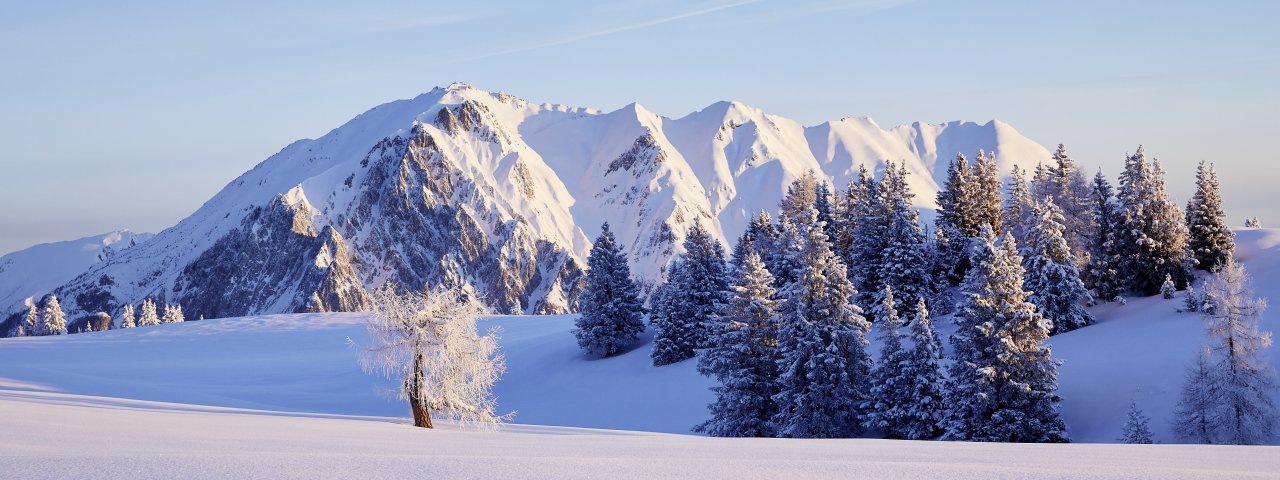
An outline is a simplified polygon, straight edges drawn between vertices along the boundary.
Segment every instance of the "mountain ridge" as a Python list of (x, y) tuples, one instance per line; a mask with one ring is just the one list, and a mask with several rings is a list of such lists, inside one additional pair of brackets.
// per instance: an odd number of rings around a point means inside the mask
[[(284, 242), (306, 251), (231, 250), (209, 253), (217, 243), (247, 247), (265, 239), (324, 232), (331, 252), (340, 240), (350, 257), (312, 267), (337, 269), (317, 277), (348, 284), (330, 285), (327, 292), (296, 292), (297, 278), (263, 288), (269, 297), (220, 311), (219, 316), (304, 311), (311, 296), (345, 292), (321, 308), (347, 308), (360, 305), (360, 296), (388, 280), (405, 289), (456, 283), (477, 292), (503, 313), (557, 313), (572, 311), (591, 239), (607, 219), (627, 251), (637, 277), (648, 283), (660, 281), (664, 268), (695, 221), (704, 223), (715, 237), (727, 243), (737, 237), (753, 212), (774, 210), (788, 183), (811, 169), (840, 188), (863, 166), (878, 172), (887, 160), (906, 163), (917, 207), (930, 210), (947, 161), (959, 153), (993, 152), (1004, 174), (1015, 164), (1028, 168), (1049, 159), (1049, 151), (1001, 121), (901, 125), (885, 130), (868, 117), (848, 117), (811, 126), (735, 101), (720, 101), (675, 119), (655, 114), (636, 102), (612, 111), (530, 101), (457, 82), (411, 98), (378, 105), (319, 137), (293, 142), (230, 182), (192, 214), (144, 245), (96, 265), (56, 289), (70, 314), (85, 315), (152, 298), (194, 304), (206, 303), (189, 292), (216, 290), (214, 283), (262, 272), (297, 269), (295, 264), (250, 266), (249, 251), (271, 258), (316, 258), (321, 253), (314, 241)], [(232, 264), (199, 270), (227, 276), (202, 279), (181, 276), (200, 257), (219, 257)], [(271, 205), (288, 210), (282, 218), (304, 217), (306, 228), (296, 228), (292, 221), (244, 222)]]

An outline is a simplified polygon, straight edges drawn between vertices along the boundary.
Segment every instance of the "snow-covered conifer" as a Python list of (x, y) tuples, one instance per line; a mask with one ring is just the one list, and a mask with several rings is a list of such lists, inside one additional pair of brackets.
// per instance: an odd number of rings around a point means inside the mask
[(142, 303), (137, 324), (140, 327), (159, 325), (160, 323), (160, 319), (157, 313), (155, 303), (150, 298), (146, 298)]
[(1029, 222), (1028, 216), (1030, 215), (1033, 200), (1023, 170), (1015, 164), (1005, 188), (1006, 194), (1004, 206), (1004, 223), (1009, 226), (1009, 231), (1019, 240), (1026, 239), (1023, 229)]
[(1094, 224), (1091, 198), (1091, 189), (1082, 171), (1068, 154), (1064, 144), (1059, 144), (1052, 157), (1052, 161), (1042, 169), (1038, 168), (1034, 198), (1050, 197), (1063, 213), (1064, 237), (1082, 265), (1088, 262), (1090, 240), (1093, 235)]
[(1036, 306), (1039, 313), (1051, 323), (1051, 334), (1067, 332), (1093, 323), (1093, 319), (1083, 306), (1092, 300), (1080, 277), (1076, 260), (1064, 236), (1063, 217), (1051, 198), (1047, 197), (1041, 202), (1033, 202), (1029, 216), (1029, 224), (1022, 227), (1026, 237), (1021, 251), (1023, 268), (1025, 272), (1024, 287), (1031, 292), (1028, 300)]
[[(655, 341), (652, 356), (655, 366), (666, 365), (694, 357), (697, 349), (707, 347), (709, 327), (718, 322), (717, 316), (728, 300), (728, 275), (723, 248), (698, 221), (690, 231), (683, 245), (685, 252), (678, 256), (681, 265), (679, 277), (670, 278), (670, 283), (678, 294), (671, 297), (672, 308), (665, 315), (665, 322), (655, 325)], [(807, 210), (814, 210), (811, 203)]]
[(1234, 252), (1234, 234), (1227, 225), (1216, 171), (1213, 166), (1202, 161), (1198, 166), (1196, 176), (1196, 191), (1188, 203), (1185, 215), (1189, 236), (1188, 245), (1197, 269), (1213, 271), (1231, 259)]
[(902, 321), (895, 310), (894, 292), (891, 286), (886, 285), (880, 295), (881, 303), (877, 305), (874, 327), (882, 344), (879, 357), (872, 372), (872, 385), (869, 404), (864, 420), (865, 426), (870, 429), (883, 431), (888, 438), (909, 438), (906, 430), (909, 415), (915, 402), (914, 379), (905, 373), (912, 354), (903, 347)]
[(712, 388), (717, 399), (707, 407), (713, 418), (695, 427), (695, 431), (715, 436), (746, 437), (764, 437), (773, 435), (772, 421), (778, 410), (773, 396), (778, 393), (777, 383), (779, 359), (777, 344), (778, 324), (772, 277), (757, 254), (750, 252), (736, 273), (732, 288), (733, 293), (709, 347), (700, 354), (698, 362), (699, 373), (716, 378), (720, 385)]
[(951, 340), (955, 357), (951, 365), (947, 391), (948, 399), (947, 428), (949, 437), (959, 440), (1019, 442), (1067, 442), (1065, 427), (1058, 413), (1060, 398), (1056, 395), (1057, 365), (1045, 343), (1049, 332), (1048, 322), (1036, 312), (1035, 306), (1027, 301), (1028, 293), (1023, 290), (1023, 273), (1014, 238), (1007, 235), (999, 245), (990, 226), (985, 226), (972, 253), (971, 266), (963, 286), (965, 299), (955, 318), (957, 329)]
[[(918, 211), (913, 207), (912, 200), (913, 196), (906, 182), (907, 171), (905, 165), (888, 162), (878, 190), (883, 210), (883, 249), (875, 259), (877, 271), (875, 278), (883, 285), (892, 286), (899, 299), (895, 309), (914, 318), (916, 305), (911, 299), (927, 298), (933, 295), (934, 284), (928, 273), (930, 259), (925, 234), (918, 220)], [(883, 291), (876, 285), (877, 294)]]
[(910, 325), (913, 346), (901, 373), (910, 382), (910, 394), (911, 404), (903, 416), (899, 418), (899, 431), (905, 439), (922, 439), (933, 438), (943, 433), (942, 426), (944, 419), (944, 382), (941, 364), (942, 345), (932, 325), (924, 297), (917, 300), (916, 315)]
[(29, 298), (25, 302), (28, 307), (28, 310), (20, 326), (24, 331), (22, 335), (17, 336), (35, 336), (46, 335), (43, 331), (43, 325), (40, 319), (36, 303), (34, 300)]
[(1190, 312), (1196, 312), (1200, 311), (1203, 301), (1197, 293), (1193, 286), (1189, 285), (1184, 292), (1184, 308)]
[(1166, 274), (1165, 279), (1161, 286), (1160, 291), (1163, 299), (1173, 299), (1176, 293), (1176, 286), (1170, 274)]
[(489, 311), (474, 296), (456, 288), (422, 294), (411, 291), (399, 294), (388, 284), (371, 295), (373, 314), (369, 318), (368, 329), (372, 342), (362, 351), (361, 364), (366, 371), (379, 373), (400, 382), (399, 397), (409, 402), (415, 426), (432, 428), (432, 417), (451, 419), (461, 424), (488, 428), (504, 420), (506, 416), (495, 414), (496, 400), (492, 394), (492, 386), (505, 370), (504, 357), (499, 353), (495, 328), (480, 336), (475, 320)]
[(840, 207), (834, 203), (839, 199), (833, 200), (829, 183), (826, 180), (818, 181), (815, 187), (815, 199), (814, 206), (818, 213), (817, 220), (823, 224), (824, 231), (833, 242), (836, 238), (836, 233), (835, 210)]
[[(832, 240), (834, 251), (849, 268), (852, 264), (852, 249), (855, 241), (858, 219), (862, 214), (868, 194), (868, 189), (872, 188), (873, 178), (865, 166), (861, 164), (856, 178), (852, 179), (845, 190), (836, 219), (837, 224), (836, 235)], [(850, 271), (850, 279), (854, 272)]]
[(1144, 149), (1140, 146), (1135, 154), (1127, 159), (1118, 196), (1122, 206), (1123, 227), (1120, 231), (1117, 246), (1123, 262), (1122, 272), (1126, 273), (1128, 289), (1146, 295), (1153, 295), (1159, 292), (1166, 275), (1170, 275), (1178, 286), (1185, 285), (1190, 278), (1186, 268), (1190, 261), (1187, 251), (1187, 232), (1184, 215), (1166, 192), (1162, 169), (1158, 161), (1147, 161)]
[(591, 356), (604, 357), (619, 353), (634, 342), (639, 333), (644, 331), (643, 315), (644, 311), (639, 295), (639, 288), (631, 277), (625, 253), (619, 247), (606, 221), (602, 227), (602, 232), (593, 245), (589, 255), (585, 286), (580, 299), (580, 315), (575, 322), (574, 334), (580, 347)]
[(973, 198), (974, 203), (973, 210), (975, 229), (983, 224), (990, 225), (997, 235), (1004, 231), (1003, 212), (1000, 195), (1001, 183), (999, 179), (999, 172), (995, 159), (994, 152), (989, 155), (981, 150), (974, 163), (972, 175), (974, 191)]
[(1138, 406), (1136, 400), (1131, 400), (1129, 408), (1126, 422), (1123, 427), (1122, 434), (1120, 441), (1127, 444), (1153, 444), (1153, 439), (1152, 434), (1149, 428), (1149, 419)]
[(56, 295), (51, 295), (45, 304), (40, 321), (41, 323), (40, 331), (47, 335), (62, 335), (68, 333), (65, 314), (61, 308)]
[(776, 434), (785, 437), (851, 437), (861, 433), (861, 409), (869, 394), (871, 362), (865, 336), (870, 326), (852, 300), (856, 292), (846, 276), (845, 268), (832, 251), (825, 234), (820, 228), (809, 228), (806, 232), (797, 262), (800, 266), (796, 281), (789, 286), (781, 309), (782, 325), (779, 332), (780, 368), (780, 392), (774, 397), (780, 410), (775, 417)]
[(1117, 249), (1118, 232), (1124, 226), (1116, 205), (1113, 201), (1113, 188), (1100, 170), (1094, 177), (1092, 194), (1093, 222), (1092, 237), (1089, 248), (1089, 264), (1083, 277), (1087, 287), (1093, 291), (1095, 300), (1110, 301), (1118, 297), (1123, 289), (1121, 278), (1121, 258)]
[(1215, 379), (1211, 384), (1217, 387), (1218, 393), (1212, 396), (1217, 401), (1211, 423), (1215, 438), (1224, 443), (1244, 445), (1261, 444), (1274, 439), (1280, 419), (1274, 400), (1277, 384), (1276, 373), (1267, 360), (1267, 350), (1272, 344), (1271, 332), (1262, 331), (1258, 326), (1267, 301), (1254, 297), (1250, 278), (1243, 266), (1233, 260), (1229, 260), (1205, 281), (1203, 287), (1206, 303), (1213, 305), (1213, 312), (1205, 314), (1212, 357), (1211, 374)]
[(163, 309), (163, 315), (161, 319), (161, 323), (175, 323), (184, 322), (185, 318), (180, 305), (170, 305), (166, 304)]
[(134, 328), (136, 327), (134, 307), (130, 304), (125, 304), (122, 311), (120, 318), (119, 328)]
[(1247, 228), (1261, 228), (1261, 222), (1257, 216), (1254, 216), (1246, 218), (1244, 226)]
[(978, 234), (973, 212), (975, 186), (974, 181), (971, 177), (970, 166), (963, 154), (959, 154), (948, 166), (947, 177), (942, 187), (937, 194), (936, 201), (939, 207), (935, 221), (937, 229), (941, 231), (945, 223), (958, 228), (966, 237)]

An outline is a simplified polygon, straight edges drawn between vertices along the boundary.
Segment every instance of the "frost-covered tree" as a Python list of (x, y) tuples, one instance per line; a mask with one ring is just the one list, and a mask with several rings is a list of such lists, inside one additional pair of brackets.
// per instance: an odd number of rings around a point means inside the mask
[(728, 273), (723, 248), (698, 221), (690, 231), (683, 245), (685, 251), (677, 257), (680, 264), (679, 275), (668, 280), (675, 295), (670, 296), (671, 307), (663, 317), (664, 322), (655, 324), (654, 348), (651, 356), (655, 366), (666, 365), (694, 357), (697, 349), (707, 347), (709, 327), (717, 323), (719, 312), (728, 301)]
[(1123, 228), (1122, 219), (1113, 198), (1113, 188), (1100, 170), (1094, 178), (1091, 200), (1093, 209), (1093, 222), (1092, 237), (1089, 248), (1089, 262), (1083, 278), (1087, 287), (1091, 289), (1095, 300), (1110, 301), (1118, 296), (1124, 288), (1121, 277), (1122, 260), (1117, 249), (1118, 231)]
[(1004, 206), (1004, 223), (1009, 226), (1009, 231), (1018, 239), (1025, 239), (1023, 229), (1029, 222), (1028, 217), (1031, 213), (1033, 198), (1027, 184), (1024, 172), (1019, 166), (1014, 165), (1010, 177), (1005, 186), (1006, 195)]
[(836, 237), (836, 232), (835, 211), (839, 208), (838, 199), (833, 199), (829, 183), (826, 180), (818, 181), (815, 187), (814, 206), (818, 213), (817, 220), (823, 224), (824, 231), (833, 242)]
[(1138, 406), (1136, 400), (1131, 399), (1126, 422), (1123, 427), (1120, 441), (1127, 444), (1150, 444), (1154, 443), (1152, 433), (1149, 428), (1149, 419)]
[(832, 251), (827, 237), (820, 228), (808, 228), (796, 262), (800, 266), (797, 278), (783, 295), (786, 299), (781, 307), (782, 325), (779, 332), (780, 368), (780, 392), (774, 397), (779, 409), (774, 422), (777, 436), (830, 438), (857, 436), (861, 431), (861, 409), (869, 394), (871, 362), (865, 336), (870, 326), (857, 306), (851, 302), (856, 292), (846, 276), (845, 268)]
[(913, 194), (906, 182), (907, 171), (905, 165), (888, 162), (877, 193), (882, 197), (884, 246), (877, 259), (877, 280), (883, 285), (892, 286), (900, 298), (894, 309), (914, 317), (916, 304), (910, 300), (932, 297), (934, 284), (928, 273), (930, 259), (925, 234), (919, 222), (919, 215), (912, 203)]
[(732, 296), (709, 347), (699, 355), (698, 372), (716, 379), (720, 385), (712, 388), (717, 399), (707, 407), (713, 417), (693, 429), (714, 436), (739, 437), (773, 437), (772, 421), (778, 410), (776, 401), (779, 355), (777, 342), (778, 324), (772, 277), (757, 254), (753, 252), (747, 255), (732, 284)]
[(125, 304), (122, 311), (120, 318), (119, 328), (134, 328), (136, 327), (134, 307), (130, 304)]
[(1188, 246), (1197, 269), (1213, 272), (1232, 258), (1234, 251), (1234, 234), (1227, 225), (1216, 171), (1212, 165), (1201, 161), (1197, 167), (1196, 180), (1196, 191), (1188, 203), (1185, 215), (1189, 237)]
[[(874, 188), (872, 176), (865, 166), (861, 164), (856, 178), (852, 179), (846, 188), (835, 219), (837, 224), (836, 235), (832, 240), (834, 251), (848, 267), (852, 266), (853, 247), (855, 242), (858, 225), (858, 220), (863, 213), (869, 192), (869, 189)], [(853, 277), (853, 273), (851, 269), (848, 276)]]
[(895, 309), (894, 293), (891, 286), (886, 285), (883, 289), (874, 327), (882, 344), (879, 357), (872, 372), (872, 385), (869, 403), (864, 420), (865, 428), (883, 431), (888, 438), (911, 438), (913, 423), (911, 416), (916, 402), (915, 380), (908, 372), (912, 358), (910, 351), (903, 347), (902, 321)]
[(40, 319), (41, 327), (38, 329), (45, 335), (63, 335), (68, 333), (67, 328), (66, 317), (55, 294), (51, 295), (45, 303), (45, 306)]
[(141, 306), (137, 324), (140, 327), (159, 325), (160, 323), (160, 319), (157, 313), (155, 303), (149, 298), (143, 300), (143, 302)]
[(1201, 310), (1203, 301), (1196, 291), (1193, 286), (1189, 285), (1184, 292), (1184, 309), (1189, 312), (1197, 312)]
[(1004, 231), (1003, 212), (1000, 194), (1001, 184), (999, 177), (999, 172), (995, 159), (994, 151), (989, 155), (981, 150), (974, 163), (972, 177), (974, 190), (973, 201), (974, 228), (980, 228), (984, 224), (989, 225), (997, 235)]
[(1254, 216), (1246, 218), (1244, 226), (1247, 228), (1261, 228), (1261, 222), (1257, 216)]
[(944, 224), (954, 226), (966, 237), (976, 235), (978, 232), (973, 212), (975, 187), (967, 160), (963, 154), (959, 154), (948, 166), (946, 180), (937, 194), (936, 199), (939, 208), (935, 221), (937, 230), (942, 231)]
[(816, 222), (817, 218), (809, 218), (805, 212), (814, 207), (817, 199), (816, 194), (818, 187), (818, 181), (816, 173), (810, 170), (792, 182), (789, 186), (779, 206), (780, 221), (793, 223), (808, 222)]
[(1176, 293), (1176, 286), (1170, 274), (1166, 274), (1165, 279), (1160, 288), (1160, 292), (1163, 299), (1173, 299)]
[(639, 288), (631, 277), (626, 255), (618, 245), (606, 221), (589, 254), (585, 286), (579, 302), (580, 315), (575, 322), (574, 334), (580, 347), (591, 356), (606, 357), (620, 352), (633, 343), (645, 327), (643, 321), (644, 308), (639, 297)]
[(489, 311), (471, 295), (458, 288), (420, 293), (412, 292), (398, 293), (388, 284), (371, 295), (372, 312), (367, 326), (372, 342), (362, 350), (361, 363), (364, 370), (402, 381), (397, 397), (408, 402), (417, 427), (433, 428), (432, 417), (450, 419), (462, 424), (489, 428), (507, 418), (495, 413), (496, 400), (492, 394), (492, 386), (505, 370), (504, 356), (498, 353), (497, 330), (493, 328), (484, 335), (478, 334), (476, 320)]
[(941, 367), (942, 345), (929, 317), (929, 312), (923, 297), (917, 300), (916, 315), (910, 325), (912, 348), (901, 372), (908, 380), (910, 387), (909, 397), (912, 401), (908, 409), (899, 419), (899, 431), (904, 439), (924, 439), (936, 437), (944, 432), (942, 428), (945, 412), (943, 371)]
[(1031, 292), (1028, 300), (1036, 306), (1039, 313), (1051, 323), (1051, 334), (1067, 332), (1093, 323), (1093, 318), (1083, 306), (1092, 299), (1080, 277), (1076, 259), (1064, 237), (1063, 217), (1051, 198), (1047, 197), (1042, 202), (1033, 202), (1028, 217), (1029, 223), (1022, 227), (1025, 237), (1021, 251), (1024, 274), (1024, 287)]
[(1217, 387), (1218, 393), (1212, 397), (1217, 401), (1211, 423), (1215, 438), (1223, 443), (1247, 445), (1264, 443), (1274, 438), (1280, 418), (1273, 396), (1277, 388), (1276, 374), (1267, 359), (1267, 350), (1272, 344), (1271, 332), (1261, 331), (1259, 322), (1266, 307), (1266, 300), (1254, 297), (1250, 278), (1243, 266), (1229, 259), (1219, 270), (1205, 281), (1203, 287), (1206, 302), (1213, 305), (1212, 313), (1205, 314), (1212, 357), (1211, 374), (1215, 379), (1209, 383)]
[(161, 319), (161, 323), (177, 323), (184, 322), (185, 318), (180, 305), (168, 305), (166, 304), (163, 309), (163, 315)]
[(38, 336), (46, 334), (42, 331), (43, 325), (40, 319), (36, 303), (33, 299), (27, 299), (25, 302), (28, 308), (27, 312), (19, 327), (23, 331), (19, 334), (14, 336)]
[(1184, 286), (1190, 278), (1187, 268), (1190, 261), (1187, 251), (1187, 233), (1185, 219), (1179, 208), (1167, 194), (1163, 177), (1164, 173), (1159, 162), (1146, 160), (1144, 149), (1140, 146), (1135, 154), (1127, 159), (1118, 196), (1122, 207), (1123, 228), (1119, 229), (1117, 248), (1122, 260), (1122, 272), (1126, 274), (1128, 289), (1144, 295), (1158, 294), (1166, 274), (1172, 276), (1177, 285)]
[(951, 365), (948, 386), (947, 435), (956, 440), (1017, 442), (1066, 442), (1067, 434), (1059, 413), (1060, 400), (1056, 393), (1057, 364), (1045, 342), (1049, 332), (1048, 322), (1038, 314), (1023, 288), (1023, 272), (1015, 241), (1009, 234), (998, 244), (990, 226), (985, 226), (972, 253), (971, 267), (962, 286), (965, 298), (955, 319), (957, 329), (951, 339), (955, 357)]
[(1093, 214), (1091, 198), (1091, 189), (1082, 171), (1068, 154), (1065, 145), (1059, 144), (1049, 164), (1038, 167), (1032, 188), (1033, 198), (1050, 197), (1063, 213), (1064, 237), (1082, 265), (1087, 263), (1090, 241), (1093, 235)]
[(1182, 440), (1198, 443), (1214, 443), (1214, 411), (1219, 401), (1220, 387), (1214, 384), (1217, 380), (1211, 369), (1211, 351), (1207, 348), (1202, 348), (1197, 352), (1196, 361), (1189, 366), (1184, 375), (1184, 380), (1173, 418), (1173, 429)]
[(773, 225), (771, 216), (767, 212), (761, 211), (754, 215), (734, 248), (732, 264), (735, 269), (740, 267), (748, 252), (755, 252), (768, 267), (779, 242), (779, 230)]

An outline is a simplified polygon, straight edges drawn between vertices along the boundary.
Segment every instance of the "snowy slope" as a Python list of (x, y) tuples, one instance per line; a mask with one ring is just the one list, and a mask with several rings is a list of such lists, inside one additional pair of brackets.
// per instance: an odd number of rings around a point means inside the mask
[[(360, 372), (349, 339), (359, 345), (365, 337), (362, 314), (327, 313), (225, 319), (56, 337), (35, 337), (0, 340), (0, 381), (25, 389), (227, 407), (349, 415), (404, 416), (403, 404), (378, 396), (379, 389), (395, 385)], [(582, 356), (571, 334), (573, 316), (498, 316), (481, 321), (481, 328), (502, 327), (501, 344), (509, 370), (496, 387), (500, 412), (516, 411), (518, 423), (682, 433), (706, 418), (710, 381), (696, 374), (693, 360), (658, 368), (651, 366), (649, 336), (633, 350), (614, 358), (590, 361)], [(1166, 300), (1156, 297), (1131, 300), (1127, 305), (1109, 304), (1095, 309), (1099, 324), (1051, 338), (1054, 357), (1065, 362), (1059, 373), (1064, 417), (1074, 442), (1112, 442), (1118, 438), (1130, 398), (1135, 398), (1150, 417), (1157, 441), (1175, 443), (1168, 424), (1185, 367), (1205, 338), (1200, 316), (1176, 311), (1181, 299)], [(1239, 257), (1255, 276), (1257, 295), (1280, 299), (1280, 229), (1238, 230)], [(1280, 314), (1270, 313), (1261, 324), (1265, 330), (1280, 331)], [(937, 319), (942, 332), (950, 331), (948, 318)], [(1280, 369), (1280, 354), (1271, 354), (1271, 363)]]
[(7, 311), (21, 306), (26, 299), (35, 296), (41, 296), (66, 283), (95, 264), (112, 258), (120, 252), (154, 237), (152, 233), (137, 233), (123, 229), (115, 231), (74, 240), (41, 244), (0, 256), (0, 310)]
[(19, 391), (0, 386), (0, 431), (13, 434), (0, 435), (0, 471), (10, 478), (89, 478), (112, 479), (163, 478), (421, 478), (477, 479), (556, 478), (722, 478), (726, 479), (827, 478), (891, 479), (915, 478), (984, 479), (1274, 479), (1280, 463), (1277, 447), (1242, 447), (1162, 445), (1055, 445), (847, 440), (732, 439), (585, 429), (513, 425), (496, 432), (459, 431), (446, 425), (434, 430), (417, 429), (393, 419), (320, 415), (292, 415), (260, 410), (239, 410), (44, 392)]
[[(848, 119), (809, 126), (736, 102), (719, 102), (678, 119), (666, 118), (635, 103), (612, 112), (532, 102), (459, 83), (414, 97), (377, 106), (319, 138), (294, 142), (227, 185), (193, 214), (145, 244), (85, 270), (76, 279), (57, 287), (72, 317), (102, 311), (114, 313), (147, 297), (184, 304), (189, 317), (219, 317), (312, 310), (360, 310), (367, 290), (389, 281), (408, 289), (451, 282), (473, 288), (503, 313), (561, 313), (574, 310), (578, 283), (591, 240), (606, 219), (627, 248), (634, 272), (646, 281), (656, 281), (694, 222), (702, 222), (723, 242), (737, 238), (752, 212), (774, 210), (789, 182), (813, 169), (842, 187), (860, 165), (876, 170), (887, 160), (906, 162), (919, 207), (930, 209), (947, 161), (956, 155), (992, 151), (1006, 172), (1014, 163), (1029, 168), (1049, 158), (1049, 152), (1002, 122), (915, 124), (885, 130), (869, 119)], [(0, 284), (13, 283), (0, 272)]]

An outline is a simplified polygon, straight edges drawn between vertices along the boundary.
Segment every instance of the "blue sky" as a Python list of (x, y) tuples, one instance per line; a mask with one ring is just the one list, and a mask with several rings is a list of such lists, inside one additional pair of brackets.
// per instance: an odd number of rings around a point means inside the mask
[(1280, 104), (1279, 2), (969, 1), (924, 0), (706, 1), (625, 0), (617, 2), (268, 2), (5, 2), (0, 24), (0, 254), (40, 242), (78, 237), (119, 228), (158, 232), (189, 214), (230, 180), (295, 139), (319, 136), (368, 108), (459, 80), (533, 100), (612, 109), (637, 101), (664, 115), (678, 117), (719, 100), (737, 100), (810, 124), (847, 116), (871, 116), (885, 127), (915, 121), (1002, 119), (1046, 146), (1065, 141), (1078, 161), (1114, 176), (1123, 156), (1141, 143), (1167, 166), (1171, 190), (1180, 200), (1188, 197), (1196, 161), (1217, 162), (1232, 223), (1258, 214), (1266, 225), (1280, 225), (1271, 184), (1280, 179), (1280, 156), (1273, 147)]

